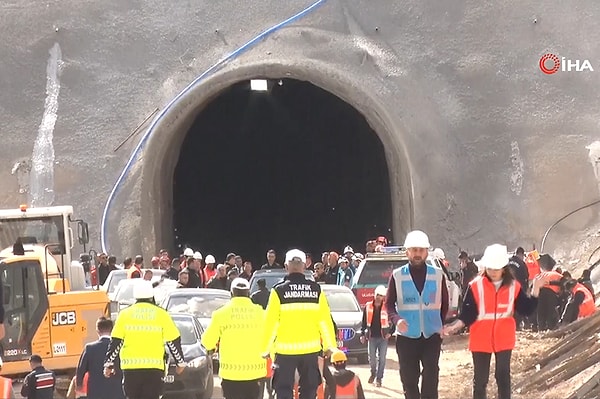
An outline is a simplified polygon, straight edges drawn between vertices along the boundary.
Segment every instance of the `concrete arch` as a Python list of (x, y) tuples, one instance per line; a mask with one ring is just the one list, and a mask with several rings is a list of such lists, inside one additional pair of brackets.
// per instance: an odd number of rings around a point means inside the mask
[(409, 167), (408, 154), (402, 139), (402, 131), (397, 127), (388, 114), (385, 106), (378, 101), (374, 90), (369, 91), (358, 86), (359, 79), (354, 79), (347, 74), (341, 75), (336, 68), (319, 60), (293, 60), (268, 60), (255, 63), (241, 65), (231, 64), (191, 88), (176, 102), (170, 108), (155, 125), (155, 130), (148, 141), (143, 154), (140, 207), (141, 213), (142, 248), (145, 254), (173, 241), (173, 174), (178, 161), (181, 146), (196, 116), (224, 90), (238, 82), (258, 78), (270, 79), (289, 78), (309, 82), (331, 93), (352, 106), (364, 116), (383, 144), (389, 172), (393, 221), (392, 225), (394, 237), (401, 237), (412, 228), (414, 219), (413, 198), (413, 184)]

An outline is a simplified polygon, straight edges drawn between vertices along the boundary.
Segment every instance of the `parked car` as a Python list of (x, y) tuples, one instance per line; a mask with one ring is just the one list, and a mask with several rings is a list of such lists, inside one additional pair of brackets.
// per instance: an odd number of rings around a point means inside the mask
[[(127, 271), (122, 269), (118, 269), (110, 272), (104, 284), (100, 286), (100, 289), (106, 291), (108, 296), (111, 301), (114, 296), (114, 293), (119, 283), (124, 280), (127, 280)], [(159, 269), (150, 269), (153, 273), (153, 277), (161, 277), (165, 272), (165, 270)], [(146, 269), (142, 269), (143, 273)]]
[(231, 298), (231, 292), (219, 289), (203, 288), (178, 288), (167, 293), (160, 303), (160, 306), (171, 312), (181, 312), (193, 314), (198, 320), (204, 329), (208, 328), (213, 312), (229, 302)]
[[(254, 272), (250, 280), (250, 292), (253, 293), (258, 291), (258, 287), (257, 282), (260, 278), (265, 279), (267, 289), (270, 290), (277, 283), (282, 281), (288, 273), (285, 269), (262, 269)], [(306, 278), (310, 280), (314, 281), (314, 276), (313, 278), (312, 272), (307, 270), (305, 273)]]
[[(109, 302), (109, 310), (111, 319), (115, 320), (120, 311), (132, 305), (135, 301), (133, 291), (135, 285), (141, 283), (142, 279), (137, 278), (135, 279), (125, 279), (119, 283)], [(169, 291), (176, 289), (177, 283), (176, 281), (168, 279), (161, 279), (161, 277), (153, 277), (152, 282), (155, 283), (159, 283), (154, 289), (156, 303), (160, 303)]]
[(212, 363), (209, 358), (206, 349), (200, 344), (201, 336), (204, 331), (202, 327), (195, 317), (189, 314), (177, 313), (171, 313), (171, 317), (179, 329), (181, 337), (181, 343), (185, 361), (187, 365), (182, 373), (178, 375), (175, 371), (176, 367), (175, 362), (167, 348), (165, 348), (169, 356), (167, 373), (163, 379), (164, 383), (164, 397), (168, 398), (176, 396), (179, 397), (185, 396), (189, 398), (200, 399), (210, 399), (213, 394), (214, 385)]
[(347, 357), (356, 358), (360, 364), (364, 364), (368, 363), (368, 349), (367, 345), (360, 342), (360, 337), (363, 312), (353, 292), (348, 287), (344, 286), (322, 284), (321, 288), (327, 299), (331, 312), (333, 318), (337, 328), (337, 344), (338, 348), (346, 353)]
[[(387, 247), (385, 253), (368, 253), (365, 258), (360, 264), (356, 272), (353, 280), (352, 289), (362, 309), (368, 302), (373, 299), (375, 288), (379, 285), (388, 286), (390, 277), (394, 270), (408, 263), (408, 258), (406, 254), (406, 249), (402, 247)], [(446, 272), (446, 283), (449, 294), (449, 309), (445, 319), (449, 321), (457, 317), (461, 292), (458, 284), (453, 280), (454, 276)], [(425, 261), (430, 265), (441, 268), (437, 261), (430, 257)]]
[[(231, 297), (231, 292), (219, 289), (203, 288), (179, 288), (168, 293), (159, 305), (170, 312), (188, 313), (196, 317), (198, 321), (202, 326), (204, 330), (208, 328), (212, 317), (212, 313), (230, 301)], [(219, 365), (219, 354), (216, 350), (212, 356), (213, 370), (218, 373)]]

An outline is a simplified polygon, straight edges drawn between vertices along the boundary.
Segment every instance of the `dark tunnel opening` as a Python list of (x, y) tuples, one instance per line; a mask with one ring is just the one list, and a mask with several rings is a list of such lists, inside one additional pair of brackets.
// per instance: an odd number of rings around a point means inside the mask
[(219, 263), (223, 263), (226, 253), (233, 252), (252, 262), (256, 269), (264, 263), (266, 250), (273, 248), (278, 252), (278, 262), (282, 263), (285, 250), (296, 247), (312, 253), (315, 263), (323, 250), (342, 251), (345, 245), (351, 245), (356, 252), (364, 252), (366, 240), (382, 235), (392, 238), (392, 211), (389, 175), (382, 143), (365, 119), (356, 109), (332, 94), (308, 82), (289, 79), (269, 82), (269, 92), (252, 91), (248, 81), (233, 85), (210, 103), (198, 114), (183, 143), (173, 179), (173, 205), (176, 248), (189, 246), (205, 255), (213, 254)]

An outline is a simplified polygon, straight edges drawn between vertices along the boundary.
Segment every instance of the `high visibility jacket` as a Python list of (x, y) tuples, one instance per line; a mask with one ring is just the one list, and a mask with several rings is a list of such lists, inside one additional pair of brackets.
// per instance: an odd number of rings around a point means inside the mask
[(580, 304), (579, 309), (578, 318), (582, 318), (587, 317), (593, 314), (596, 310), (595, 302), (594, 298), (587, 288), (581, 283), (577, 283), (573, 289), (572, 293), (574, 294), (580, 291), (584, 296), (584, 301)]
[(111, 334), (112, 338), (122, 339), (122, 347), (120, 353), (120, 365), (123, 370), (140, 369), (155, 369), (164, 370), (165, 364), (165, 343), (170, 343), (180, 338), (180, 332), (167, 311), (153, 304), (144, 302), (138, 302), (120, 312), (116, 320)]
[(89, 372), (86, 372), (84, 375), (83, 379), (82, 386), (77, 386), (76, 393), (77, 391), (78, 396), (87, 396), (88, 384)]
[(539, 257), (539, 253), (535, 250), (531, 252), (530, 252), (526, 255), (525, 262), (527, 266), (528, 270), (529, 280), (533, 280), (535, 277), (541, 273), (541, 270), (538, 261)]
[(469, 284), (477, 306), (478, 312), (477, 320), (470, 326), (469, 351), (474, 352), (495, 353), (506, 350), (513, 350), (516, 339), (516, 325), (514, 316), (515, 301), (521, 289), (520, 283), (515, 280), (508, 286), (502, 285), (497, 292), (493, 283), (485, 276), (478, 276)]
[[(388, 331), (383, 331), (389, 329), (389, 323), (388, 316), (387, 312), (384, 307), (383, 302), (380, 309), (381, 335), (384, 338), (387, 332)], [(370, 334), (370, 328), (372, 323), (374, 312), (374, 301), (370, 301), (365, 305), (366, 318), (366, 322), (369, 329), (369, 336)]]
[(15, 397), (12, 385), (12, 380), (9, 378), (4, 377), (0, 377), (0, 393), (2, 394), (1, 398), (11, 399), (15, 399)]
[(246, 381), (259, 379), (267, 376), (267, 366), (259, 345), (248, 345), (247, 337), (264, 337), (265, 333), (264, 326), (264, 311), (260, 305), (256, 305), (247, 297), (233, 297), (230, 302), (213, 312), (210, 324), (202, 336), (202, 343), (205, 348), (213, 350), (219, 342), (219, 374), (222, 379), (236, 381)]
[[(142, 274), (141, 270), (134, 265), (131, 265), (127, 270), (127, 277), (128, 279), (135, 278), (139, 278), (143, 277)], [(137, 276), (133, 276), (135, 275), (133, 274), (137, 272), (139, 275)]]
[(407, 322), (408, 330), (404, 333), (400, 334), (410, 338), (430, 337), (434, 334), (440, 332), (442, 328), (441, 312), (443, 272), (441, 269), (426, 264), (427, 269), (426, 280), (420, 295), (412, 279), (408, 264), (397, 269), (393, 273), (396, 287), (397, 297), (397, 305), (398, 315)]
[(343, 386), (336, 384), (336, 392), (335, 399), (358, 399), (358, 394), (359, 378), (356, 376), (354, 376), (353, 380), (349, 383), (347, 385)]
[(266, 312), (265, 329), (266, 333), (262, 348), (264, 353), (273, 352), (277, 354), (293, 355), (315, 353), (319, 352), (323, 349), (333, 350), (337, 348), (331, 313), (327, 300), (322, 292), (319, 284), (313, 281), (307, 280), (302, 273), (294, 273), (287, 276), (283, 282), (274, 286), (271, 292)]
[[(549, 281), (559, 281), (561, 280), (563, 276), (559, 273), (555, 271), (545, 271), (540, 273), (545, 277), (549, 277)], [(560, 286), (556, 285), (545, 285), (544, 288), (546, 288), (550, 289), (557, 294), (561, 293), (560, 292)]]

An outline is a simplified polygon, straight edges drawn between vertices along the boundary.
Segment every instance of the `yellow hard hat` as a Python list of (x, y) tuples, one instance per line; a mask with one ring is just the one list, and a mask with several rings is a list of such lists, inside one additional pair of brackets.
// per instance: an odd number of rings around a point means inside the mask
[(347, 362), (347, 358), (346, 354), (342, 351), (335, 351), (331, 356), (331, 360), (334, 364), (335, 363)]

